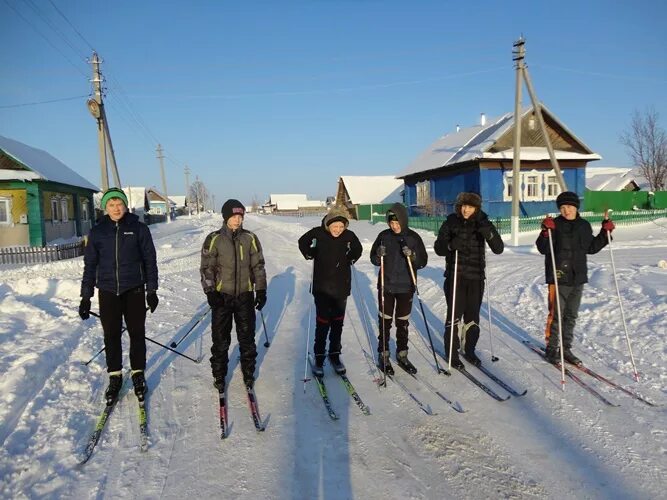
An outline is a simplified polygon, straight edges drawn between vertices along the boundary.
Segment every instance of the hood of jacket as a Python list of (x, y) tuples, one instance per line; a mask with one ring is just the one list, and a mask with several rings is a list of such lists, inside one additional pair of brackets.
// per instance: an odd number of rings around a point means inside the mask
[(343, 222), (346, 230), (349, 225), (349, 221), (347, 213), (342, 209), (338, 207), (334, 207), (323, 217), (322, 222), (322, 228), (329, 232), (329, 225), (334, 222), (338, 221)]
[(407, 232), (408, 228), (408, 215), (406, 207), (400, 203), (394, 203), (386, 213), (387, 217), (387, 223), (389, 223), (391, 214), (395, 215), (397, 220), (401, 227), (401, 232), (398, 234), (403, 234)]

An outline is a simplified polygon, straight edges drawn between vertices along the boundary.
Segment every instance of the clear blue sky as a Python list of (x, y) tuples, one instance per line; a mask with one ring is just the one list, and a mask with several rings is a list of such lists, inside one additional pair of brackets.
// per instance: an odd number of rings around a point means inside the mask
[[(631, 162), (617, 138), (627, 128), (634, 110), (654, 106), (667, 128), (667, 3), (663, 1), (610, 2), (606, 1), (517, 2), (337, 1), (244, 2), (102, 1), (52, 1), (104, 59), (102, 69), (108, 80), (107, 113), (123, 184), (162, 186), (155, 151), (157, 140), (165, 148), (169, 194), (185, 194), (184, 165), (205, 182), (216, 198), (217, 209), (226, 198), (264, 201), (270, 193), (306, 193), (315, 200), (334, 194), (339, 175), (396, 175), (441, 134), (478, 122), (481, 111), (492, 117), (513, 110), (515, 75), (511, 58), (512, 43), (523, 33), (527, 41), (527, 63), (539, 98), (603, 159), (597, 165), (626, 166)], [(48, 151), (94, 183), (100, 185), (96, 127), (83, 98), (33, 106), (5, 107), (11, 105), (89, 95), (91, 68), (85, 61), (92, 51), (48, 0), (0, 0), (0, 68), (0, 134)]]

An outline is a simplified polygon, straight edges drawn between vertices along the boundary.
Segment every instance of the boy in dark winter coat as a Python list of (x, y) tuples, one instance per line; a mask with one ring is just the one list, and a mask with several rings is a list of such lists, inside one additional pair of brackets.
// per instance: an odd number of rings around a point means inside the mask
[(565, 361), (575, 364), (582, 363), (571, 351), (574, 329), (582, 296), (584, 284), (587, 283), (587, 254), (596, 254), (608, 244), (606, 231), (612, 232), (615, 227), (613, 222), (608, 219), (602, 221), (602, 231), (595, 237), (590, 224), (578, 214), (579, 198), (576, 193), (567, 191), (558, 195), (556, 202), (561, 215), (555, 218), (547, 217), (542, 221), (542, 230), (536, 241), (537, 250), (545, 256), (545, 271), (548, 288), (548, 303), (549, 311), (545, 333), (546, 343), (546, 357), (549, 362), (556, 363), (560, 361), (558, 330), (559, 317), (557, 313), (556, 294), (553, 266), (551, 260), (549, 240), (549, 230), (552, 236), (558, 286), (558, 294), (562, 319), (561, 330), (563, 341), (563, 356)]
[(314, 260), (312, 290), (316, 311), (316, 322), (314, 346), (315, 363), (313, 374), (322, 377), (327, 335), (329, 339), (328, 357), (335, 371), (340, 374), (345, 374), (345, 368), (340, 359), (341, 349), (341, 338), (346, 307), (346, 302), (351, 290), (351, 265), (358, 260), (362, 253), (362, 246), (354, 232), (348, 229), (349, 222), (345, 213), (341, 210), (334, 208), (323, 218), (321, 226), (313, 228), (300, 237), (298, 241), (299, 249), (305, 258)]
[[(504, 244), (495, 227), (481, 209), (482, 200), (478, 194), (469, 192), (462, 192), (457, 197), (455, 205), (455, 213), (449, 215), (440, 228), (434, 247), (435, 254), (446, 257), (446, 264), (444, 288), (448, 310), (444, 338), (444, 344), (447, 355), (451, 355), (451, 364), (456, 368), (464, 367), (457, 355), (462, 343), (464, 357), (478, 367), (482, 362), (475, 352), (480, 333), (479, 322), (480, 310), (484, 292), (485, 268), (485, 243), (496, 255), (504, 251)], [(456, 290), (454, 290), (454, 275), (456, 251), (458, 255)], [(454, 328), (462, 333), (461, 340), (455, 330), (454, 338), (450, 339), (453, 316)], [(451, 308), (453, 295), (455, 294), (455, 312)], [(452, 353), (448, 351), (453, 340)]]
[(220, 392), (224, 392), (228, 363), (228, 352), (231, 342), (232, 319), (236, 326), (244, 382), (247, 388), (252, 389), (257, 355), (255, 340), (255, 308), (260, 311), (264, 306), (267, 299), (266, 291), (267, 285), (264, 259), (261, 245), (255, 234), (242, 228), (245, 209), (242, 203), (234, 199), (228, 199), (222, 207), (223, 226), (220, 230), (210, 233), (206, 238), (201, 251), (201, 283), (212, 311), (212, 342), (210, 362), (215, 386)]
[[(373, 265), (380, 266), (383, 259), (383, 266), (378, 277), (379, 325), (378, 348), (378, 367), (389, 376), (394, 373), (390, 360), (389, 343), (392, 320), (395, 316), (396, 328), (396, 360), (401, 367), (410, 373), (417, 373), (416, 369), (408, 359), (408, 331), (409, 321), (415, 289), (408, 262), (409, 258), (416, 277), (416, 271), (426, 266), (428, 258), (422, 239), (415, 231), (409, 229), (407, 211), (402, 204), (396, 203), (386, 212), (389, 228), (379, 233), (371, 249), (370, 259)], [(384, 287), (382, 282), (384, 276)]]
[(110, 188), (102, 195), (101, 204), (107, 214), (91, 230), (87, 238), (84, 254), (84, 265), (79, 312), (80, 317), (85, 320), (89, 318), (94, 287), (98, 288), (100, 318), (104, 332), (104, 339), (109, 385), (105, 393), (107, 404), (115, 402), (122, 385), (122, 319), (124, 318), (130, 340), (130, 362), (135, 393), (142, 402), (146, 391), (144, 371), (146, 363), (145, 326), (146, 302), (153, 314), (159, 302), (156, 292), (158, 288), (158, 273), (155, 250), (150, 231), (134, 214), (127, 212), (127, 197), (120, 188)]

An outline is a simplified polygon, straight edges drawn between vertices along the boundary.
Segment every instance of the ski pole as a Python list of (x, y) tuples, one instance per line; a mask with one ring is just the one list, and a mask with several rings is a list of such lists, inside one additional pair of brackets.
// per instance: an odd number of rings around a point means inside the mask
[[(103, 352), (106, 348), (104, 345), (101, 349), (86, 362), (85, 363), (81, 363), (85, 366), (87, 366)], [(93, 312), (89, 313), (94, 316), (99, 318), (99, 315)], [(124, 325), (121, 330), (121, 335), (125, 330), (126, 332), (126, 328)]]
[(267, 348), (270, 346), (270, 341), (269, 343), (268, 336), (265, 321), (263, 313), (263, 311), (259, 310), (263, 326), (264, 331), (265, 339), (264, 347)]
[(565, 389), (565, 377), (564, 354), (562, 331), (562, 320), (558, 284), (558, 278), (553, 247), (552, 229), (548, 229), (548, 233), (551, 259), (552, 264), (556, 301), (558, 320), (558, 330), (560, 350), (561, 374), (561, 387), (564, 392)]
[[(616, 271), (610, 232), (606, 231), (607, 238), (609, 246), (614, 280), (618, 298), (625, 335), (626, 340), (629, 351), (633, 369), (635, 381), (638, 382), (639, 378), (631, 345), (622, 301)], [(605, 211), (605, 219), (607, 218), (607, 214)]]
[[(309, 342), (311, 323), (311, 319), (313, 304), (309, 308), (307, 338), (305, 351), (304, 368), (303, 388), (304, 394), (306, 391), (306, 383), (310, 380), (307, 375), (309, 347)], [(315, 261), (313, 258), (313, 262), (309, 290), (312, 296), (313, 287)], [(316, 248), (317, 239), (313, 237), (310, 248)]]
[(490, 298), (491, 294), (488, 282), (488, 277), (485, 277), (485, 283), (487, 295), (487, 304), (488, 316), (489, 330), (489, 334), (491, 353), (491, 361), (495, 362), (500, 359), (494, 355), (493, 340), (493, 336), (491, 314), (491, 300)]
[(383, 384), (386, 388), (386, 380), (387, 376), (386, 371), (387, 367), (386, 366), (387, 359), (384, 357), (387, 356), (388, 358), (388, 352), (385, 350), (387, 346), (386, 336), (385, 319), (385, 310), (384, 287), (384, 253), (380, 257), (380, 272), (381, 292), (380, 290), (381, 298), (381, 322), (382, 344), (383, 372)]
[[(369, 349), (369, 352), (372, 352), (372, 342), (370, 336), (370, 331), (373, 329), (366, 314), (358, 310), (358, 313), (361, 319)], [(364, 308), (364, 311), (368, 309), (362, 295), (356, 274), (356, 268), (353, 264), (351, 267), (352, 275), (352, 280), (357, 291), (357, 294)], [(370, 363), (367, 356), (365, 356), (366, 362), (370, 369), (369, 371), (374, 375), (375, 382), (379, 382), (380, 376), (375, 377), (375, 374), (378, 370), (377, 366), (374, 361)], [(365, 352), (362, 345), (362, 350)]]
[(451, 373), (444, 369), (440, 367), (436, 356), (434, 347), (429, 327), (427, 321), (422, 300), (421, 299), (419, 292), (416, 278), (410, 257), (406, 255), (406, 260), (407, 260), (410, 273), (415, 290), (420, 306), (429, 341), (434, 359), (435, 363), (436, 371), (439, 374), (451, 375)]
[(194, 329), (208, 314), (208, 313), (212, 311), (210, 305), (208, 308), (192, 326), (181, 338), (178, 342), (171, 342), (170, 347), (174, 348), (178, 347), (181, 343)]
[(450, 320), (450, 340), (448, 354), (448, 369), (451, 373), (451, 366), (453, 345), (454, 327), (455, 308), (456, 300), (457, 277), (458, 261), (458, 250), (455, 250), (455, 258), (454, 273), (452, 293), (452, 304)]
[(155, 344), (176, 354), (194, 362), (194, 363), (198, 363), (201, 361), (190, 357), (175, 350), (170, 347), (160, 343), (148, 337), (145, 337), (145, 340), (147, 340)]

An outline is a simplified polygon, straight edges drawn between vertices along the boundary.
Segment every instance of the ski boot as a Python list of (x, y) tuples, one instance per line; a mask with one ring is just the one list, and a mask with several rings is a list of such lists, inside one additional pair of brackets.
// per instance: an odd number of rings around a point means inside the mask
[(118, 397), (120, 390), (122, 386), (122, 371), (116, 372), (111, 372), (109, 376), (109, 383), (105, 393), (106, 404), (110, 405), (114, 404)]
[(548, 345), (545, 352), (545, 357), (546, 361), (550, 363), (555, 365), (559, 363), (560, 362), (560, 358), (558, 348), (554, 346), (553, 346)]
[(335, 372), (339, 375), (344, 375), (346, 372), (346, 368), (340, 359), (340, 355), (337, 353), (329, 354), (329, 360)]
[(144, 401), (145, 395), (147, 391), (146, 383), (144, 374), (144, 370), (133, 370), (131, 376), (134, 388), (135, 395), (139, 401)]
[(463, 354), (464, 358), (470, 362), (473, 365), (477, 367), (481, 366), (482, 363), (480, 358), (473, 352), (467, 352)]
[(581, 360), (575, 355), (574, 355), (569, 347), (566, 347), (563, 352), (563, 356), (565, 361), (569, 363), (574, 365), (579, 366), (583, 364)]
[(320, 378), (324, 376), (323, 366), (325, 358), (325, 355), (321, 355), (317, 354), (319, 355), (315, 355), (315, 364), (310, 368), (312, 368), (312, 372), (314, 376)]
[(383, 351), (378, 353), (378, 368), (387, 375), (391, 377), (395, 373), (390, 361), (390, 355), (389, 351)]
[[(452, 353), (451, 362), (451, 366), (456, 369), (464, 369), (465, 365), (460, 361), (458, 353), (456, 351)], [(447, 353), (445, 353), (445, 360), (449, 360)]]
[(398, 352), (396, 356), (397, 364), (408, 373), (413, 375), (417, 373), (417, 369), (409, 360), (407, 356), (408, 352), (406, 349), (402, 351)]

